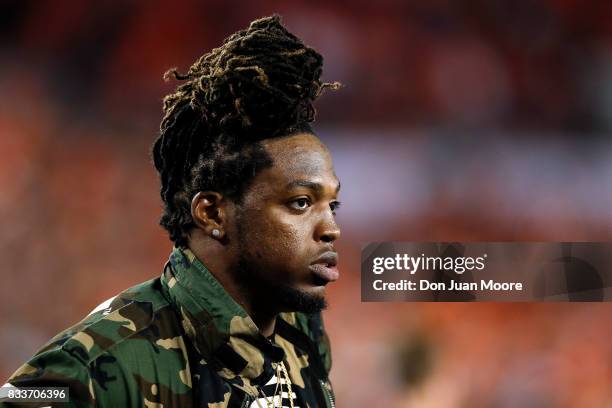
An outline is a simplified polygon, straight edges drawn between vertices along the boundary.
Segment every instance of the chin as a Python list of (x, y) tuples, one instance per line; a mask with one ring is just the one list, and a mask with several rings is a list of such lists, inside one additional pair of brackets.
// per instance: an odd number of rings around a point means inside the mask
[(317, 296), (324, 297), (326, 293), (326, 286), (322, 285), (306, 285), (308, 286), (299, 287), (295, 289), (297, 290), (311, 296)]
[(307, 313), (317, 313), (323, 310), (327, 307), (327, 302), (325, 296), (325, 286), (311, 286), (307, 288), (303, 288), (285, 287), (280, 290), (279, 296), (283, 309), (287, 311), (291, 311)]

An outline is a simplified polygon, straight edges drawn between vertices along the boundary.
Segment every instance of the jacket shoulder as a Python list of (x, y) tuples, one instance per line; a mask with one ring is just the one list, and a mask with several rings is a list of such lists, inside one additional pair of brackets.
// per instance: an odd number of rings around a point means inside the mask
[(143, 406), (150, 402), (157, 402), (162, 397), (178, 402), (190, 398), (191, 381), (186, 346), (183, 339), (181, 325), (176, 313), (162, 293), (159, 279), (154, 279), (128, 289), (97, 307), (81, 322), (57, 335), (26, 364), (13, 375), (9, 382), (18, 386), (54, 375), (58, 372), (66, 372), (68, 382), (72, 382), (71, 373), (78, 373), (78, 384), (86, 385), (87, 394), (83, 398), (94, 398), (99, 406)]
[(35, 354), (37, 354), (57, 348), (71, 352), (85, 364), (94, 360), (102, 353), (108, 349), (128, 339), (151, 324), (156, 312), (169, 304), (157, 288), (160, 279), (153, 279), (128, 289), (100, 304), (78, 323), (64, 330), (55, 336)]

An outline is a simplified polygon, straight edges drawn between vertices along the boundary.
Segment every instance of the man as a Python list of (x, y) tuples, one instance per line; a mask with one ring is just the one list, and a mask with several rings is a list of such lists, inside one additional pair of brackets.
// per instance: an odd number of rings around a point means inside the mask
[(228, 37), (221, 46), (200, 58), (184, 76), (173, 70), (169, 73), (184, 83), (164, 99), (164, 119), (152, 150), (153, 162), (160, 175), (164, 211), (160, 221), (175, 245), (161, 276), (129, 289), (99, 306), (80, 323), (56, 336), (8, 380), (15, 387), (69, 387), (69, 406), (134, 407), (334, 407), (334, 398), (328, 378), (331, 361), (328, 341), (319, 313), (325, 306), (325, 286), (338, 278), (334, 245), (340, 233), (334, 218), (340, 184), (333, 170), (330, 154), (308, 125), (315, 118), (312, 103), (325, 89), (339, 85), (320, 82), (322, 57), (281, 26), (278, 15), (254, 21), (248, 28)]

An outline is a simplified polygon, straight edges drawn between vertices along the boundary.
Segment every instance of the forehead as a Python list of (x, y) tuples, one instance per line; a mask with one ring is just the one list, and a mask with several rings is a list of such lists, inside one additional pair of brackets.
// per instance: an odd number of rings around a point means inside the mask
[(264, 147), (273, 160), (275, 167), (282, 167), (287, 170), (303, 172), (303, 173), (326, 170), (333, 170), (331, 155), (319, 138), (311, 134), (299, 134), (291, 136), (277, 139), (266, 140), (262, 143)]
[(284, 190), (289, 183), (298, 180), (312, 181), (322, 184), (324, 188), (336, 188), (338, 181), (334, 172), (331, 154), (319, 138), (311, 134), (299, 134), (291, 136), (275, 139), (264, 140), (262, 144), (273, 161), (273, 166), (262, 171), (256, 178), (252, 188), (262, 190)]

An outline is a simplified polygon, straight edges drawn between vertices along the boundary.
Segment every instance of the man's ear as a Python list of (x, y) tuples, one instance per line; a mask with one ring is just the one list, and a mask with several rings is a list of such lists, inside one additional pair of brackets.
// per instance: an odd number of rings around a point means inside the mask
[(191, 215), (196, 226), (204, 231), (206, 235), (216, 238), (221, 238), (225, 235), (226, 207), (225, 209), (226, 199), (220, 193), (212, 191), (198, 192), (193, 198), (191, 204)]

